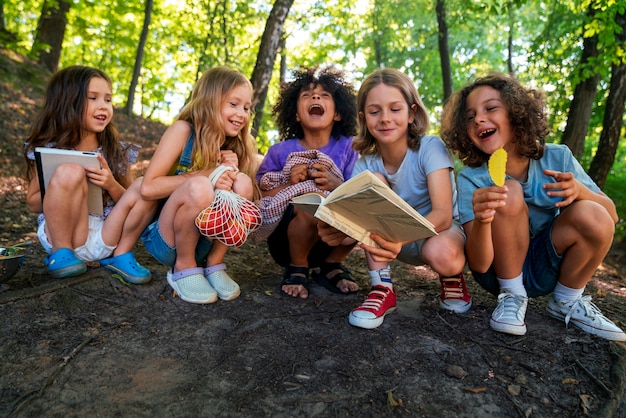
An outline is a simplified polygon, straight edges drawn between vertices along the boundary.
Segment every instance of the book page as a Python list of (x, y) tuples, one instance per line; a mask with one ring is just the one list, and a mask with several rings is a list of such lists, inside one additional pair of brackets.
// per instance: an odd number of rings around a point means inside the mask
[(437, 234), (433, 225), (387, 186), (370, 172), (366, 170), (340, 186), (328, 196), (318, 210), (316, 216), (320, 219), (347, 234), (353, 238), (368, 245), (377, 246), (368, 236), (372, 233), (376, 233), (393, 242), (408, 242), (423, 239)]
[(291, 199), (291, 203), (307, 212), (313, 216), (315, 216), (317, 210), (320, 205), (325, 199), (322, 195), (315, 193), (308, 193), (295, 197)]
[[(377, 190), (370, 188), (346, 198), (325, 204), (326, 213), (330, 212), (339, 221), (348, 225), (347, 227), (358, 232), (352, 232), (361, 235), (375, 233), (382, 236), (389, 241), (400, 242), (414, 241), (436, 235), (434, 228), (428, 221), (416, 212), (412, 214), (380, 194)], [(345, 233), (342, 229), (337, 227)]]

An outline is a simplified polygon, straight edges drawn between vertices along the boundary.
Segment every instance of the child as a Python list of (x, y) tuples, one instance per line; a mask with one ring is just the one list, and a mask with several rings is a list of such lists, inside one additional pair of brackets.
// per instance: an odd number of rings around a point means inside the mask
[(343, 79), (343, 73), (332, 68), (321, 69), (310, 68), (294, 71), (294, 80), (284, 86), (274, 110), (280, 132), (281, 141), (270, 147), (256, 175), (263, 198), (260, 205), (264, 223), (255, 238), (259, 239), (269, 235), (267, 241), (270, 252), (275, 261), (285, 268), (281, 288), (286, 295), (306, 299), (308, 295), (309, 268), (320, 267), (319, 273), (315, 273), (315, 280), (330, 291), (345, 294), (357, 292), (358, 288), (349, 270), (341, 263), (353, 248), (354, 244), (331, 247), (320, 241), (317, 231), (317, 220), (309, 214), (293, 207), (289, 202), (292, 197), (309, 192), (317, 192), (326, 195), (350, 177), (355, 162), (358, 156), (352, 148), (352, 138), (356, 131), (356, 110), (353, 86)]
[[(350, 313), (349, 322), (354, 326), (371, 329), (381, 325), (386, 314), (394, 310), (396, 306), (396, 293), (390, 274), (389, 262), (396, 258), (403, 262), (415, 265), (428, 264), (439, 276), (442, 288), (439, 300), (440, 307), (458, 313), (465, 313), (470, 309), (472, 302), (466, 286), (462, 270), (465, 266), (464, 245), (465, 235), (457, 219), (457, 212), (453, 165), (449, 154), (440, 138), (426, 135), (429, 123), (426, 110), (412, 81), (403, 73), (394, 69), (380, 69), (371, 74), (364, 80), (357, 97), (359, 116), (359, 134), (354, 142), (354, 148), (362, 155), (355, 165), (353, 176), (367, 169), (375, 173), (401, 197), (434, 225), (438, 235), (422, 240), (406, 243), (392, 243), (373, 233), (372, 238), (381, 248), (376, 248), (361, 244), (366, 254), (372, 289), (364, 302)], [(322, 225), (320, 232), (327, 243), (336, 243), (343, 238), (332, 228)]]
[[(249, 123), (251, 114), (252, 84), (243, 74), (226, 67), (216, 67), (205, 72), (195, 85), (190, 100), (184, 107), (174, 123), (168, 128), (162, 137), (145, 174), (141, 189), (142, 196), (148, 200), (163, 200), (162, 208), (158, 217), (142, 234), (142, 240), (147, 250), (161, 263), (172, 268), (167, 272), (167, 281), (182, 300), (192, 303), (204, 304), (215, 302), (218, 297), (223, 300), (233, 300), (240, 295), (239, 285), (228, 276), (223, 262), (228, 246), (216, 240), (212, 241), (201, 235), (195, 223), (196, 216), (213, 202), (214, 190), (231, 190), (248, 199), (253, 199), (254, 188), (251, 176), (254, 171), (255, 143), (249, 132)], [(229, 166), (236, 170), (225, 172), (218, 177), (214, 188), (209, 177), (220, 165)]]
[[(478, 79), (453, 95), (443, 111), (442, 136), (467, 167), (460, 172), (458, 178), (460, 218), (467, 234), (466, 252), (469, 266), (479, 284), (499, 298), (490, 320), (491, 329), (519, 336), (526, 333), (525, 314), (529, 298), (553, 293), (547, 308), (549, 315), (574, 324), (589, 333), (611, 340), (626, 341), (626, 334), (603, 315), (588, 296), (583, 296), (584, 288), (610, 248), (618, 216), (612, 200), (603, 193), (585, 172), (566, 146), (544, 143), (548, 132), (543, 95), (535, 89), (525, 88), (514, 79), (497, 74)], [(501, 147), (508, 153), (505, 186), (494, 186), (488, 172), (488, 157)]]
[[(84, 273), (87, 269), (85, 262), (100, 260), (101, 265), (123, 277), (126, 281), (136, 284), (148, 283), (152, 277), (150, 271), (138, 264), (131, 250), (150, 218), (155, 205), (141, 200), (139, 190), (141, 180), (133, 181), (130, 165), (136, 161), (139, 146), (118, 141), (116, 128), (112, 122), (113, 113), (111, 83), (107, 75), (98, 69), (81, 66), (72, 66), (61, 70), (53, 75), (47, 87), (45, 103), (34, 124), (31, 135), (25, 145), (28, 185), (27, 202), (29, 210), (39, 214), (38, 236), (43, 248), (50, 254), (44, 259), (52, 278), (63, 278)], [(34, 154), (35, 147), (49, 147), (87, 151), (100, 153), (101, 169), (84, 168), (76, 164), (62, 164), (55, 170), (42, 200)], [(104, 216), (87, 214), (87, 182), (92, 182), (104, 190)]]

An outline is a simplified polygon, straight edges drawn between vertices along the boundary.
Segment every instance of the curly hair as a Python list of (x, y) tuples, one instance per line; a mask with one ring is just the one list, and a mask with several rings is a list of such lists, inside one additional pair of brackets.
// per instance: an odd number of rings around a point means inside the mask
[(367, 128), (365, 120), (365, 107), (368, 94), (375, 87), (380, 84), (384, 84), (398, 89), (406, 101), (410, 111), (413, 112), (414, 120), (409, 126), (408, 133), (408, 145), (411, 149), (418, 150), (420, 145), (421, 139), (425, 134), (429, 126), (429, 122), (426, 109), (419, 95), (416, 87), (412, 80), (404, 73), (396, 69), (388, 68), (384, 68), (375, 71), (365, 78), (359, 90), (357, 98), (357, 106), (359, 114), (359, 132), (353, 143), (353, 147), (360, 155), (376, 154), (379, 152), (377, 142)]
[(488, 160), (489, 155), (478, 149), (472, 142), (468, 134), (467, 105), (467, 97), (471, 92), (480, 87), (487, 86), (499, 91), (501, 96), (501, 100), (507, 112), (513, 134), (512, 141), (515, 145), (515, 152), (519, 155), (534, 159), (538, 159), (543, 156), (545, 145), (545, 139), (549, 132), (547, 120), (544, 94), (539, 90), (522, 86), (515, 78), (502, 74), (494, 73), (476, 80), (453, 94), (445, 105), (443, 110), (440, 136), (450, 150), (454, 151), (464, 165), (472, 167), (479, 167)]
[[(111, 80), (103, 71), (91, 67), (74, 65), (66, 67), (53, 74), (47, 86), (44, 103), (33, 124), (30, 135), (26, 141), (24, 152), (27, 165), (26, 179), (32, 179), (34, 162), (27, 157), (36, 148), (51, 143), (57, 148), (64, 149), (74, 149), (80, 144), (83, 128), (83, 116), (85, 111), (89, 85), (91, 79), (96, 77), (104, 79), (111, 88)], [(128, 162), (124, 156), (124, 152), (118, 138), (118, 132), (115, 124), (111, 121), (102, 132), (96, 133), (97, 140), (115, 178), (119, 179), (128, 169)]]
[(345, 80), (343, 72), (331, 66), (321, 69), (317, 67), (301, 68), (293, 71), (294, 79), (288, 83), (284, 83), (281, 87), (281, 93), (273, 108), (273, 112), (279, 131), (279, 140), (300, 139), (305, 135), (301, 125), (297, 120), (297, 102), (301, 92), (313, 86), (321, 86), (332, 95), (337, 113), (341, 116), (341, 120), (334, 122), (331, 134), (334, 137), (344, 136), (351, 137), (357, 133), (356, 122), (356, 109), (355, 90), (351, 83)]
[(247, 86), (252, 93), (253, 88), (251, 82), (240, 72), (225, 66), (217, 66), (204, 72), (193, 88), (190, 100), (183, 108), (177, 117), (177, 120), (183, 120), (192, 125), (195, 133), (195, 138), (193, 155), (198, 155), (189, 169), (193, 170), (216, 167), (221, 150), (231, 150), (237, 154), (239, 162), (240, 171), (252, 176), (256, 167), (255, 163), (256, 143), (249, 131), (250, 117), (236, 137), (227, 137), (222, 124), (221, 113), (222, 103), (230, 91), (240, 86)]

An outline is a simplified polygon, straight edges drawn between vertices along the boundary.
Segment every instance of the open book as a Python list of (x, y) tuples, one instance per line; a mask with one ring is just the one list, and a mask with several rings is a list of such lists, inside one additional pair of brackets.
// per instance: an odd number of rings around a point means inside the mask
[(342, 184), (326, 197), (315, 193), (309, 193), (293, 198), (291, 203), (308, 212), (317, 218), (339, 230), (356, 240), (370, 246), (378, 247), (370, 237), (370, 233), (375, 233), (392, 242), (411, 242), (437, 235), (433, 225), (400, 197), (388, 186), (369, 171), (365, 170)]
[[(63, 163), (76, 163), (84, 167), (101, 168), (100, 162), (97, 157), (98, 153), (43, 147), (37, 147), (34, 151), (42, 200), (44, 197), (45, 191), (54, 172), (59, 165)], [(90, 214), (103, 215), (103, 205), (102, 188), (88, 181), (88, 208)]]

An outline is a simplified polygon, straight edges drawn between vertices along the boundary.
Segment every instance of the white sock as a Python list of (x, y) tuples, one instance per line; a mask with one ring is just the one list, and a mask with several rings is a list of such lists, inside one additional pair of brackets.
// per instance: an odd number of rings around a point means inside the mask
[(501, 292), (505, 290), (514, 295), (517, 295), (527, 297), (527, 292), (524, 286), (523, 279), (523, 272), (521, 274), (511, 279), (507, 279), (497, 278), (499, 283)]
[(572, 301), (576, 300), (582, 296), (585, 288), (577, 289), (570, 288), (565, 286), (559, 282), (557, 282), (555, 287), (553, 291), (553, 298), (557, 301)]
[(389, 267), (381, 269), (377, 270), (370, 270), (369, 273), (371, 280), (372, 286), (385, 286), (392, 289), (393, 285)]

